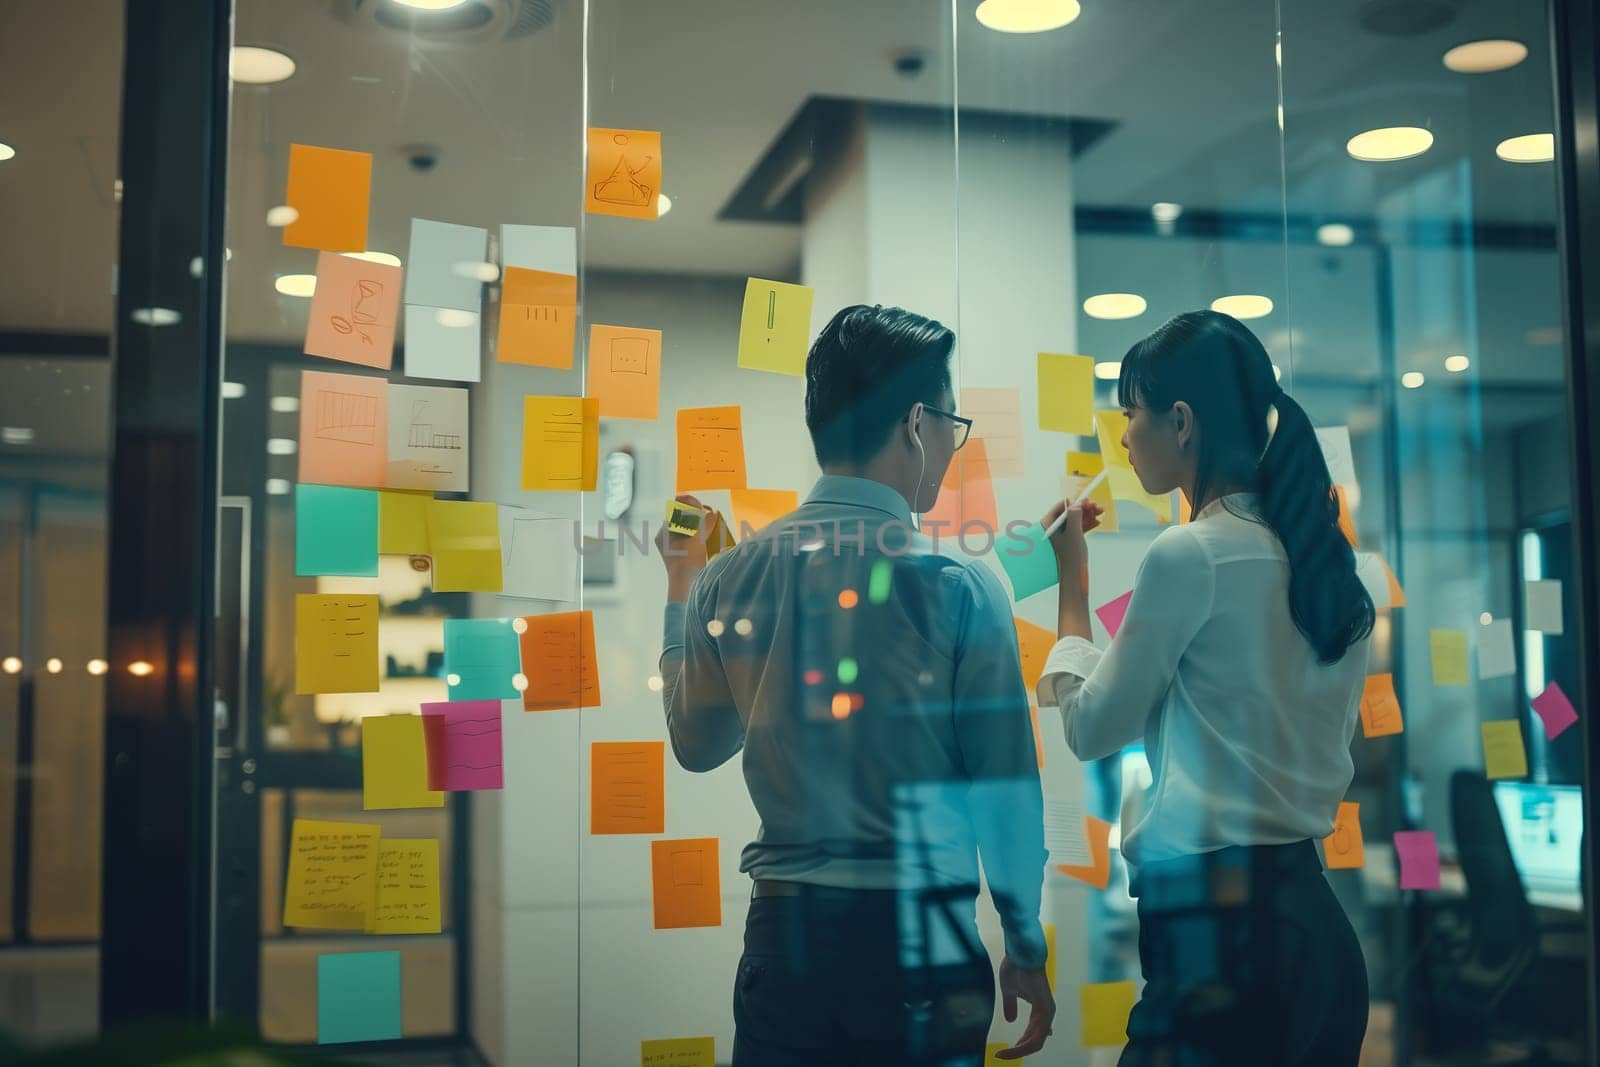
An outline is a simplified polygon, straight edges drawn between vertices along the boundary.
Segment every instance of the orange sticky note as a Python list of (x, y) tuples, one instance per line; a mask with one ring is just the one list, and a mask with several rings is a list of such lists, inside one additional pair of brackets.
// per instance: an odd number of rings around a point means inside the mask
[(650, 220), (659, 216), (658, 202), (663, 174), (661, 135), (658, 131), (589, 128), (588, 133), (588, 168), (585, 192), (585, 208), (587, 212)]
[(1380, 554), (1378, 559), (1383, 568), (1387, 578), (1389, 593), (1389, 607), (1397, 608), (1406, 606), (1406, 599), (1402, 588), (1393, 572)]
[(676, 488), (679, 493), (716, 489), (745, 489), (747, 485), (741, 409), (737, 406), (682, 408), (677, 413), (677, 463)]
[(397, 266), (369, 262), (333, 252), (321, 252), (317, 261), (316, 287), (310, 307), (304, 350), (307, 354), (382, 369), (391, 367), (403, 272)]
[(970, 435), (985, 442), (990, 475), (995, 478), (1019, 477), (1024, 474), (1023, 443), (1020, 390), (1015, 388), (987, 388), (969, 387), (960, 390), (960, 414), (973, 420)]
[(721, 926), (720, 876), (717, 837), (651, 841), (654, 928), (658, 929)]
[(1364, 737), (1370, 738), (1398, 734), (1403, 731), (1403, 719), (1400, 706), (1394, 689), (1392, 673), (1367, 675), (1360, 703), (1360, 713)]
[(731, 510), (743, 537), (760, 530), (799, 507), (798, 492), (794, 490), (774, 489), (746, 489), (731, 489)]
[(523, 693), (524, 711), (543, 711), (598, 706), (601, 700), (592, 611), (582, 610), (522, 617), (512, 625), (518, 630), (522, 669), (528, 684)]
[(372, 154), (291, 143), (286, 188), (286, 204), (297, 212), (297, 218), (283, 229), (283, 245), (337, 252), (366, 250), (372, 163)]
[(1338, 524), (1340, 529), (1353, 549), (1359, 547), (1348, 498), (1345, 487), (1336, 485), (1334, 489), (1338, 506)]
[(1058, 865), (1057, 869), (1062, 873), (1102, 890), (1108, 888), (1110, 877), (1110, 856), (1109, 843), (1110, 823), (1092, 816), (1084, 816), (1085, 834), (1091, 853), (1091, 863), (1087, 865)]
[(1019, 646), (1023, 680), (1030, 699), (1034, 697), (1047, 658), (1056, 641), (1054, 632), (1019, 617), (1014, 617)]
[(594, 742), (591, 747), (590, 833), (596, 835), (625, 834), (658, 834), (664, 832), (664, 741), (648, 742)]
[(521, 485), (524, 490), (595, 490), (598, 466), (598, 402), (593, 398), (549, 396), (526, 396), (524, 402)]
[(935, 530), (942, 537), (956, 537), (965, 524), (982, 523), (999, 538), (1003, 534), (998, 521), (992, 475), (988, 458), (988, 441), (972, 437), (953, 458), (946, 472), (937, 501), (923, 515), (922, 528), (932, 536)]
[[(1067, 451), (1066, 456), (1066, 476), (1063, 482), (1063, 498), (1069, 501), (1076, 499), (1083, 489), (1088, 486), (1104, 467), (1103, 457), (1097, 453)], [(1098, 524), (1090, 533), (1116, 532), (1118, 528), (1117, 514), (1110, 479), (1106, 478), (1090, 493), (1089, 500), (1099, 504), (1102, 509)]]
[(1329, 869), (1351, 869), (1364, 867), (1364, 843), (1359, 817), (1359, 804), (1355, 802), (1340, 802), (1333, 831), (1323, 839), (1325, 866)]
[(502, 276), (500, 316), (496, 348), (496, 361), (569, 370), (573, 365), (574, 340), (577, 317), (577, 279), (575, 275), (549, 272), (507, 265)]
[(1042, 772), (1045, 768), (1045, 756), (1039, 717), (1039, 708), (1030, 701), (1029, 709), (1036, 752), (1036, 758), (1038, 769)]
[(601, 417), (655, 420), (658, 415), (662, 334), (659, 330), (593, 324), (590, 329), (588, 359), (588, 394), (598, 400)]
[(381, 487), (387, 483), (387, 380), (378, 377), (303, 370), (301, 383), (298, 481), (334, 485)]
[(734, 547), (736, 542), (729, 523), (718, 511), (712, 509), (709, 514), (706, 536), (707, 559), (713, 558), (725, 550)]

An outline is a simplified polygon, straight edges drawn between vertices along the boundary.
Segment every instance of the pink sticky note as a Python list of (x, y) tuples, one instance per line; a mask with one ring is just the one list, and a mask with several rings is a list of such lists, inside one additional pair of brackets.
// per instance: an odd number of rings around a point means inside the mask
[(1132, 590), (1095, 609), (1095, 613), (1105, 627), (1111, 637), (1115, 637), (1123, 622), (1132, 598)]
[(1540, 695), (1532, 700), (1532, 706), (1543, 722), (1548, 738), (1555, 738), (1576, 722), (1578, 717), (1569, 699), (1558, 684), (1552, 680)]
[(503, 789), (502, 706), (499, 700), (466, 701), (422, 703), (428, 752), (429, 788), (457, 791)]
[(304, 349), (307, 354), (388, 370), (391, 366), (396, 326), (399, 311), (402, 271), (400, 267), (366, 261), (332, 252), (321, 252), (317, 262), (316, 289), (311, 303)]
[(1400, 867), (1399, 889), (1435, 890), (1440, 888), (1440, 865), (1435, 834), (1430, 831), (1412, 831), (1394, 833), (1394, 844)]

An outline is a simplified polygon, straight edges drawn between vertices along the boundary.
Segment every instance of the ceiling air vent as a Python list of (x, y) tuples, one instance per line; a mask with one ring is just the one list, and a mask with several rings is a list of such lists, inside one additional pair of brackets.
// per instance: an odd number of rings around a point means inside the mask
[(467, 0), (447, 8), (435, 10), (409, 5), (398, 0), (327, 0), (335, 16), (344, 21), (380, 32), (399, 32), (433, 43), (460, 44), (493, 43), (534, 33), (550, 25), (555, 17), (558, 0)]

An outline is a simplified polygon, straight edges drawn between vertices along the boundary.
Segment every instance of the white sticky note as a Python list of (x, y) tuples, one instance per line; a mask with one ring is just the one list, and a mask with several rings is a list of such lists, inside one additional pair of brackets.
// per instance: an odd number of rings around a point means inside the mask
[(1375, 553), (1356, 551), (1356, 562), (1357, 576), (1367, 590), (1376, 608), (1384, 608), (1390, 606), (1390, 590), (1387, 573), (1379, 557)]
[(1350, 434), (1347, 425), (1315, 429), (1315, 433), (1322, 450), (1333, 484), (1351, 488), (1357, 485)]
[(506, 224), (500, 230), (500, 252), (502, 265), (560, 274), (577, 274), (576, 229), (568, 227)]
[(502, 505), (498, 511), (503, 571), (501, 595), (571, 602), (577, 602), (578, 555), (574, 542), (574, 527), (576, 520), (519, 507)]
[(481, 311), (484, 279), (483, 275), (487, 246), (487, 229), (415, 218), (411, 222), (409, 253), (405, 266), (405, 304), (474, 312)]
[(467, 389), (421, 386), (391, 383), (388, 387), (388, 468), (387, 487), (452, 492), (469, 491), (469, 410)]
[(1530, 580), (1525, 583), (1524, 623), (1527, 629), (1558, 636), (1564, 632), (1564, 617), (1562, 607), (1562, 583), (1558, 580)]
[(1093, 862), (1085, 831), (1083, 804), (1078, 801), (1046, 799), (1044, 807), (1044, 834), (1050, 865), (1084, 866)]
[(1515, 673), (1516, 665), (1514, 638), (1511, 620), (1497, 617), (1486, 625), (1481, 625), (1478, 630), (1478, 676), (1483, 679), (1507, 676)]
[(405, 310), (404, 371), (408, 377), (478, 382), (481, 376), (481, 316), (476, 313), (447, 308), (407, 305)]
[(1093, 863), (1093, 857), (1085, 834), (1084, 815), (1086, 810), (1084, 766), (1067, 748), (1059, 708), (1048, 707), (1038, 709), (1038, 728), (1044, 754), (1044, 768), (1041, 773), (1045, 815), (1045, 836), (1051, 864), (1083, 866)]

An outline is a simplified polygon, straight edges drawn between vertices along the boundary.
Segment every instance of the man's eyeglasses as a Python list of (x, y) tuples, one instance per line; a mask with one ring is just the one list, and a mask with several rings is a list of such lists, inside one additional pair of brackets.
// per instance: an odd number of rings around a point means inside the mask
[(951, 421), (954, 427), (954, 435), (953, 450), (959, 451), (966, 444), (969, 437), (973, 420), (944, 410), (925, 405), (922, 411)]

